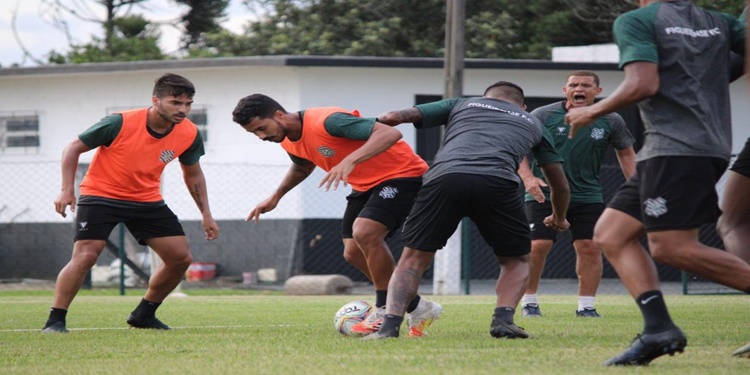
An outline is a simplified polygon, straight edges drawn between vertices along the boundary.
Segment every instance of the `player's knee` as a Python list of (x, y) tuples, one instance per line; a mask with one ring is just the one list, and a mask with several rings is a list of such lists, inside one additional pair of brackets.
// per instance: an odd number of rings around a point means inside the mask
[(365, 249), (369, 248), (376, 245), (381, 244), (384, 240), (385, 234), (380, 230), (366, 226), (363, 226), (358, 228), (356, 226), (353, 231), (353, 238), (360, 248)]
[(89, 250), (83, 249), (84, 250), (77, 251), (72, 260), (72, 262), (76, 263), (80, 268), (90, 269), (96, 264), (99, 254), (99, 253), (93, 250)]

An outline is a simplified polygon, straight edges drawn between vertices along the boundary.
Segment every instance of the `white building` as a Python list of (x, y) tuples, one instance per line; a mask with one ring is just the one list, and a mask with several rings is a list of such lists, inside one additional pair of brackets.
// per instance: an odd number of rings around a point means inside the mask
[[(149, 106), (154, 80), (166, 71), (184, 75), (195, 84), (197, 90), (192, 114), (206, 136), (206, 155), (200, 160), (207, 177), (212, 210), (216, 219), (239, 232), (261, 229), (243, 221), (254, 205), (268, 196), (282, 178), (290, 162), (286, 154), (277, 144), (261, 141), (231, 121), (231, 112), (240, 98), (253, 93), (263, 93), (274, 98), (289, 111), (332, 105), (358, 110), (365, 116), (376, 116), (384, 111), (405, 108), (419, 102), (440, 99), (444, 90), (443, 59), (422, 58), (321, 57), (313, 56), (269, 56), (73, 65), (0, 69), (0, 205), (0, 257), (13, 260), (0, 263), (0, 275), (19, 275), (18, 270), (28, 266), (20, 257), (32, 250), (41, 257), (52, 253), (51, 266), (20, 273), (47, 277), (53, 268), (55, 274), (69, 257), (71, 215), (64, 219), (55, 213), (52, 204), (60, 188), (60, 158), (63, 148), (78, 134), (112, 111)], [(523, 87), (531, 107), (562, 98), (562, 88), (567, 72), (581, 69), (594, 70), (600, 75), (605, 97), (616, 88), (623, 76), (614, 63), (466, 59), (464, 77), (464, 95), (481, 95), (487, 86), (499, 80), (513, 81)], [(322, 174), (318, 171), (302, 185), (288, 194), (277, 209), (263, 217), (266, 224), (275, 220), (340, 219), (348, 189), (323, 194), (316, 186)], [(181, 180), (179, 168), (173, 162), (165, 174), (163, 188), (166, 201), (184, 222), (197, 221), (200, 217)], [(735, 141), (734, 151), (738, 152), (750, 132), (744, 123), (749, 111), (744, 80), (732, 85)], [(257, 240), (233, 235), (228, 229), (222, 239), (207, 245), (197, 236), (190, 235), (195, 254), (247, 246)], [(436, 139), (417, 135), (412, 126), (406, 124), (399, 127), (406, 141), (421, 153), (436, 147)], [(304, 243), (306, 238), (276, 240), (272, 253), (290, 252), (289, 240)], [(223, 261), (227, 270), (247, 259)], [(82, 156), (81, 163), (85, 166), (94, 154), (90, 152)]]

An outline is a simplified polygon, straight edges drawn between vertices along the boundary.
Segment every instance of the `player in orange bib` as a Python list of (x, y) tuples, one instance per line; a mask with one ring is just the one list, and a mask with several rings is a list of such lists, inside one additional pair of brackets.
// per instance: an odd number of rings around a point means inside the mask
[[(353, 334), (364, 335), (377, 331), (384, 315), (388, 284), (396, 264), (385, 239), (402, 225), (421, 186), (422, 177), (428, 166), (401, 138), (401, 132), (372, 118), (361, 118), (359, 112), (336, 107), (311, 108), (297, 112), (287, 112), (278, 102), (263, 94), (254, 94), (241, 99), (233, 112), (233, 120), (246, 130), (263, 140), (279, 143), (294, 161), (286, 176), (273, 194), (254, 208), (247, 219), (257, 222), (261, 214), (273, 210), (284, 195), (308, 177), (317, 165), (328, 173), (318, 186), (337, 189), (340, 184), (349, 184), (352, 188), (342, 222), (342, 234), (344, 246), (344, 258), (373, 282), (376, 294), (376, 309), (366, 320), (352, 327)], [(417, 295), (408, 305), (410, 336), (422, 336), (429, 325), (442, 314), (442, 307)]]
[[(42, 331), (65, 333), (67, 311), (75, 296), (83, 284), (87, 273), (95, 264), (115, 226), (122, 222), (140, 244), (149, 246), (164, 262), (150, 277), (148, 290), (140, 303), (126, 320), (131, 327), (166, 330), (170, 328), (155, 317), (155, 312), (161, 303), (180, 282), (192, 259), (186, 236), (178, 219), (164, 201), (160, 191), (160, 179), (165, 166), (173, 160), (179, 158), (186, 185), (202, 215), (202, 225), (207, 240), (218, 239), (219, 229), (210, 211), (205, 178), (198, 160), (204, 153), (203, 142), (196, 126), (186, 117), (191, 108), (195, 89), (190, 81), (179, 75), (168, 73), (155, 80), (151, 107), (116, 113), (105, 117), (80, 135), (64, 149), (62, 159), (62, 185), (60, 194), (54, 202), (56, 211), (66, 218), (66, 207), (76, 214), (76, 230), (72, 258), (59, 274), (56, 282), (54, 299), (49, 318)], [(95, 148), (96, 153), (80, 186), (80, 198), (76, 200), (74, 185), (76, 171), (80, 154)]]

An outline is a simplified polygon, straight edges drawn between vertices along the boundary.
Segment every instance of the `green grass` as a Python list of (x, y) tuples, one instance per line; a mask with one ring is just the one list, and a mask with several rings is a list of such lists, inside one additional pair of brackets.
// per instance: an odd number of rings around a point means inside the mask
[(118, 296), (116, 290), (81, 291), (68, 314), (69, 335), (41, 334), (39, 330), (46, 319), (52, 295), (50, 291), (30, 292), (0, 292), (0, 374), (342, 374), (351, 373), (420, 374), (596, 374), (605, 373), (694, 374), (750, 374), (750, 360), (731, 357), (732, 351), (750, 341), (748, 315), (750, 300), (747, 296), (667, 296), (672, 316), (688, 336), (689, 343), (685, 354), (659, 358), (646, 368), (604, 368), (601, 362), (625, 349), (642, 325), (637, 307), (628, 296), (603, 295), (597, 298), (597, 307), (603, 319), (575, 318), (575, 296), (543, 296), (543, 319), (515, 318), (533, 337), (527, 340), (492, 339), (488, 332), (495, 296), (428, 296), (444, 305), (445, 315), (431, 327), (429, 336), (416, 339), (403, 338), (381, 341), (365, 341), (339, 335), (332, 327), (333, 314), (346, 302), (372, 296), (285, 296), (277, 292), (190, 290), (187, 298), (170, 297), (159, 310), (159, 317), (174, 328), (170, 331), (153, 331), (126, 329), (125, 318), (140, 299), (141, 291), (128, 290), (128, 296)]

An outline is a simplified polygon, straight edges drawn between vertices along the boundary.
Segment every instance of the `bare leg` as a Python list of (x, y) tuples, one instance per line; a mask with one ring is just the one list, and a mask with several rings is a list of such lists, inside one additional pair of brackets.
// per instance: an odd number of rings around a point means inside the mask
[(101, 240), (79, 240), (75, 242), (71, 259), (58, 275), (55, 287), (55, 293), (52, 307), (67, 310), (78, 292), (84, 283), (87, 272), (95, 265), (98, 258), (107, 243)]
[(576, 271), (579, 281), (578, 296), (595, 296), (602, 277), (603, 267), (603, 262), (601, 253), (594, 245), (593, 240), (581, 239), (573, 242), (577, 257), (576, 264)]
[(531, 240), (531, 249), (529, 267), (529, 280), (524, 294), (536, 294), (538, 290), (538, 285), (546, 263), (546, 259), (553, 245), (553, 241), (549, 240)]
[(679, 269), (687, 271), (721, 284), (744, 292), (750, 290), (750, 265), (734, 254), (707, 246), (700, 243), (698, 237), (698, 229), (691, 230), (677, 230), (653, 232), (648, 234), (649, 245), (653, 258), (657, 261)]
[(750, 263), (750, 193), (750, 178), (741, 174), (731, 171), (727, 171), (728, 177), (724, 190), (724, 198), (721, 205), (722, 213), (718, 223), (718, 229), (724, 243), (726, 250), (742, 259), (747, 263)]
[(373, 280), (370, 274), (369, 269), (367, 265), (367, 261), (362, 251), (359, 247), (354, 239), (350, 238), (343, 239), (344, 249), (344, 259), (350, 264), (356, 268), (361, 272), (371, 281)]
[(600, 249), (615, 269), (623, 284), (634, 299), (648, 291), (660, 290), (657, 270), (653, 261), (639, 241), (644, 229), (642, 223), (634, 218), (618, 210), (607, 208), (597, 222), (595, 227), (594, 242), (596, 247)]
[(404, 316), (409, 303), (414, 299), (418, 292), (419, 285), (424, 272), (430, 266), (435, 255), (435, 253), (405, 247), (398, 264), (391, 278), (388, 289), (389, 291), (386, 306), (386, 313), (390, 315)]
[(385, 241), (388, 230), (384, 225), (376, 221), (365, 218), (357, 218), (353, 225), (353, 235), (354, 239), (364, 255), (371, 279), (374, 285), (376, 290), (387, 290), (389, 282), (395, 268), (395, 261)]
[(149, 287), (143, 299), (153, 302), (162, 302), (179, 284), (184, 276), (187, 269), (192, 261), (192, 256), (185, 236), (171, 236), (167, 237), (154, 238), (147, 240), (147, 245), (153, 249), (163, 262), (151, 277), (149, 283)]
[(501, 269), (496, 285), (496, 307), (510, 307), (515, 309), (518, 305), (522, 297), (527, 284), (529, 280), (529, 255), (518, 257), (496, 257), (500, 265)]

